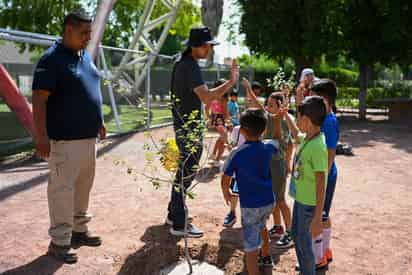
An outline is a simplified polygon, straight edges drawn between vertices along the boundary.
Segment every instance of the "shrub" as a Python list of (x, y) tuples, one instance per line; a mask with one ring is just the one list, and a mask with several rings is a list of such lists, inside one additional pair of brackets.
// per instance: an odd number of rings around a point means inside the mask
[(256, 56), (248, 55), (244, 55), (239, 58), (240, 66), (243, 67), (249, 67), (253, 68), (256, 72), (257, 73), (270, 73), (275, 74), (279, 67), (279, 65), (277, 62), (270, 58), (265, 55), (261, 54), (263, 55)]
[[(380, 81), (375, 83), (375, 87), (368, 88), (367, 96), (366, 101), (367, 107), (371, 108), (378, 107), (382, 107), (382, 103), (377, 103), (377, 100), (381, 99), (394, 98), (404, 97), (405, 98), (412, 98), (412, 81)], [(358, 107), (359, 88), (357, 87), (338, 87), (337, 105), (341, 107)]]
[(375, 82), (375, 87), (382, 88), (384, 91), (382, 95), (382, 98), (390, 98), (399, 97), (408, 98), (412, 98), (412, 81), (395, 81), (381, 80)]
[(359, 73), (348, 69), (347, 69), (339, 67), (333, 67), (321, 66), (319, 71), (317, 72), (316, 73), (318, 77), (325, 78), (329, 78), (333, 80), (337, 83), (338, 86), (358, 86), (359, 82), (358, 81)]

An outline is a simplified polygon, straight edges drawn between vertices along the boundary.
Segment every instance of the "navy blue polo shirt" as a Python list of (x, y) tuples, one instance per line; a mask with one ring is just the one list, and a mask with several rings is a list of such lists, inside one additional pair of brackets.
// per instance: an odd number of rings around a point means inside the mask
[(48, 90), (50, 93), (47, 103), (47, 130), (49, 138), (55, 140), (71, 140), (91, 138), (97, 137), (99, 130), (102, 126), (103, 121), (102, 112), (102, 100), (100, 84), (100, 75), (89, 54), (84, 50), (79, 53), (67, 48), (61, 42), (57, 42), (47, 50), (38, 63), (35, 70), (32, 88), (34, 92), (37, 90)]

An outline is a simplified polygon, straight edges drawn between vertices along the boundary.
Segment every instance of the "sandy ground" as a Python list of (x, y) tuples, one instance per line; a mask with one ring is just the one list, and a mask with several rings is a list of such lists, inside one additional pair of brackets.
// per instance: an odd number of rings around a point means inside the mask
[[(2, 161), (0, 171), (0, 273), (11, 274), (156, 274), (161, 268), (178, 260), (182, 253), (183, 242), (168, 235), (168, 227), (163, 224), (170, 191), (165, 183), (157, 191), (141, 173), (148, 170), (144, 168), (145, 160), (143, 146), (147, 139), (141, 133), (111, 140), (99, 146), (97, 173), (91, 201), (90, 210), (95, 215), (90, 227), (104, 238), (104, 244), (99, 248), (78, 248), (80, 259), (76, 265), (62, 265), (44, 255), (49, 242), (47, 231), (49, 225), (46, 191), (48, 170), (44, 163), (25, 158)], [(332, 242), (335, 258), (327, 273), (334, 274), (412, 274), (412, 168), (412, 129), (383, 122), (361, 122), (345, 118), (342, 122), (342, 140), (353, 144), (355, 157), (338, 156), (339, 177), (333, 209), (334, 234)], [(221, 224), (227, 209), (221, 197), (218, 170), (205, 168), (201, 172), (196, 190), (196, 199), (189, 202), (191, 214), (195, 219), (195, 224), (205, 230), (205, 238), (190, 241), (191, 253), (194, 258), (214, 264), (224, 269), (226, 274), (244, 274), (241, 231), (239, 222), (231, 229), (224, 229)], [(295, 256), (294, 250), (279, 251), (273, 247), (272, 252), (275, 262), (272, 274), (294, 274)], [(170, 128), (153, 131), (156, 139), (172, 133)]]

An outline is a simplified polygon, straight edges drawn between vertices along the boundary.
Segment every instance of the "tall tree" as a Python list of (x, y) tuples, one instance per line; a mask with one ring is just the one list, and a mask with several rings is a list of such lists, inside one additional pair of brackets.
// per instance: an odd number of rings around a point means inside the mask
[[(99, 0), (66, 0), (62, 1), (44, 0), (39, 1), (25, 0), (3, 0), (4, 2), (0, 7), (0, 26), (25, 31), (57, 35), (61, 34), (63, 21), (64, 17), (67, 12), (81, 7), (91, 11), (95, 11)], [(133, 34), (136, 29), (139, 22), (139, 18), (143, 11), (146, 1), (142, 0), (117, 0), (106, 27), (103, 44), (122, 47), (127, 47)], [(200, 22), (200, 10), (193, 4), (191, 0), (183, 0), (177, 15), (176, 21), (169, 32), (180, 37), (178, 43), (182, 40), (187, 37), (189, 30), (191, 26)], [(153, 12), (153, 16), (157, 16), (165, 13), (165, 8), (162, 4), (157, 4)]]
[[(222, 23), (223, 9), (224, 1), (222, 0), (202, 0), (201, 5), (201, 11), (202, 21), (203, 25), (208, 26), (211, 31), (212, 36), (217, 37), (221, 23)], [(212, 53), (209, 57), (208, 63), (210, 64), (214, 62), (213, 61), (214, 53), (212, 49)]]
[(266, 0), (239, 0), (243, 11), (241, 22), (241, 30), (246, 36), (246, 43), (252, 51), (257, 54), (264, 53), (281, 61), (290, 56), (295, 62), (298, 73), (304, 66), (311, 66), (324, 54), (335, 55), (339, 52), (341, 35), (338, 28), (339, 8), (341, 0), (323, 0), (313, 1), (291, 0), (268, 1)]
[(61, 34), (64, 16), (69, 11), (82, 7), (80, 1), (74, 0), (57, 1), (49, 0), (36, 1), (20, 0), (3, 0), (3, 6), (0, 10), (0, 26), (4, 27), (8, 27), (19, 30), (57, 35)]
[(412, 60), (412, 35), (410, 31), (410, 27), (412, 23), (412, 3), (407, 0), (344, 0), (343, 15), (341, 25), (344, 36), (344, 41), (346, 50), (349, 56), (359, 63), (360, 81), (359, 104), (360, 105), (359, 116), (360, 119), (366, 119), (366, 104), (367, 90), (372, 66), (378, 62), (382, 64), (400, 63), (401, 64), (410, 64)]

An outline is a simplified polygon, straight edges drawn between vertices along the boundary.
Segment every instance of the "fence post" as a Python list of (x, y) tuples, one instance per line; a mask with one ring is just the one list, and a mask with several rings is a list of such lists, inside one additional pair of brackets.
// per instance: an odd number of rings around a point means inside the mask
[[(121, 130), (121, 124), (118, 113), (114, 95), (113, 93), (113, 89), (112, 82), (110, 79), (108, 86), (108, 90), (110, 98), (111, 103), (111, 107), (114, 115), (117, 128), (117, 129), (120, 134)], [(101, 63), (102, 63), (106, 78), (107, 80), (110, 76), (108, 75), (110, 74), (106, 61), (103, 48), (99, 47)]]

